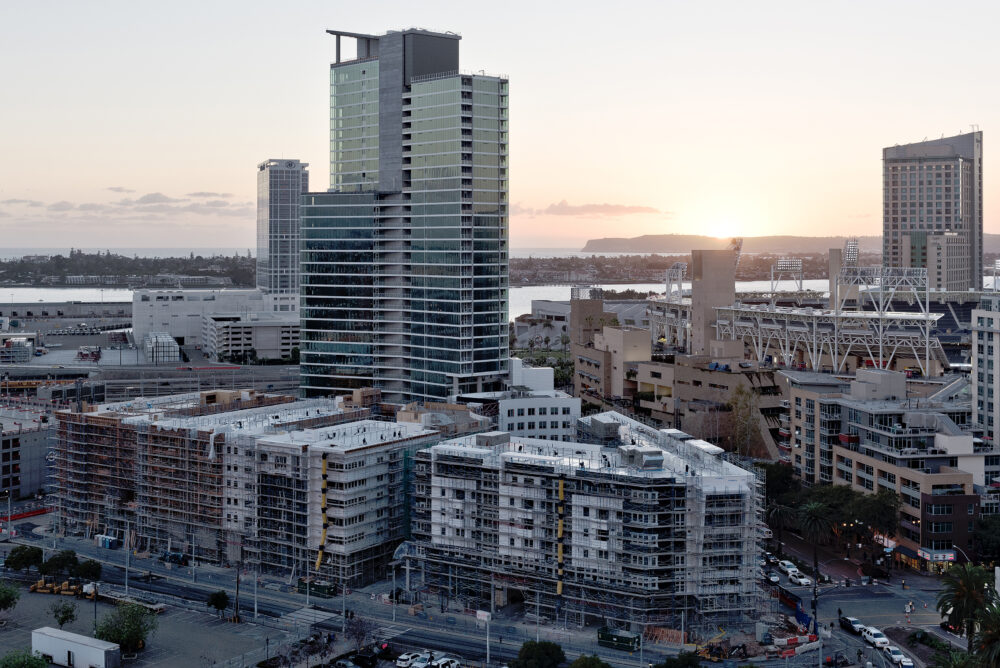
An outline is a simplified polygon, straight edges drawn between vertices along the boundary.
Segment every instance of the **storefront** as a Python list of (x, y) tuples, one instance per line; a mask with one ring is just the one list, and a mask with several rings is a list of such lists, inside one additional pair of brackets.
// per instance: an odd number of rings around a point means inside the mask
[(939, 574), (943, 573), (949, 564), (955, 562), (956, 556), (954, 550), (933, 550), (925, 548), (919, 548), (918, 553), (919, 557), (927, 563), (926, 570), (932, 573)]

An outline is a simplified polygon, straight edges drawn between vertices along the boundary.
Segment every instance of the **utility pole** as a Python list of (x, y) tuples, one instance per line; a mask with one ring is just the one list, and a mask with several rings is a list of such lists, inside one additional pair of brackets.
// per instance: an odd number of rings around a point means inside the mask
[(129, 521), (126, 519), (125, 538), (125, 569), (124, 584), (126, 597), (129, 592), (128, 575), (129, 577), (129, 555), (130, 551), (129, 530)]
[(259, 577), (259, 561), (255, 564), (254, 583), (254, 619), (256, 622), (258, 615), (258, 608), (257, 589)]
[(397, 565), (393, 564), (392, 577), (392, 588), (391, 592), (392, 610), (392, 621), (395, 622), (396, 620), (396, 566)]

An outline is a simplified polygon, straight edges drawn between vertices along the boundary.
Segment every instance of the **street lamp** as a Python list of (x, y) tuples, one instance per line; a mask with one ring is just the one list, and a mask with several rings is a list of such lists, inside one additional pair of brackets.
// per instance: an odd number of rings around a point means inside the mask
[(973, 559), (972, 561), (967, 554), (961, 548), (954, 544), (953, 543), (952, 548), (959, 551), (965, 558), (967, 562), (972, 563)]

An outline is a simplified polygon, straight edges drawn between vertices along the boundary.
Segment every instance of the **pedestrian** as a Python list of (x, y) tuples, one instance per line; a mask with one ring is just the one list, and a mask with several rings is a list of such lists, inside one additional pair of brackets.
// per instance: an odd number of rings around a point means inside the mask
[(502, 644), (503, 642), (503, 635), (499, 636), (499, 643)]
[(839, 607), (837, 611), (838, 615), (838, 618), (842, 617), (843, 615), (842, 611)]

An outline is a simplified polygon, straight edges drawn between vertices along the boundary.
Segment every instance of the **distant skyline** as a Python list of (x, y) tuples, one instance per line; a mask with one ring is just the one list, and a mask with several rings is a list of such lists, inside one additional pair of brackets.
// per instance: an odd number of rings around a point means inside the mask
[(771, 235), (880, 235), (882, 147), (968, 132), (973, 123), (984, 131), (985, 233), (1000, 233), (993, 203), (1000, 198), (1000, 173), (991, 169), (993, 129), (1000, 131), (1000, 90), (992, 83), (1000, 62), (992, 31), (1000, 10), (988, 2), (744, 3), (632, 2), (610, 10), (606, 4), (509, 2), (499, 11), (473, 4), (456, 13), (454, 3), (178, 2), (162, 5), (115, 1), (93, 3), (5, 3), (0, 9), (0, 69), (4, 83), (0, 139), (0, 238), (6, 247), (255, 247), (256, 164), (270, 158), (296, 158), (312, 164), (312, 190), (328, 186), (329, 68), (334, 46), (327, 27), (376, 33), (415, 26), (460, 33), (463, 65), (510, 77), (511, 247), (581, 247), (587, 239), (648, 234)]

